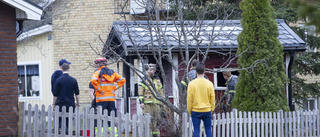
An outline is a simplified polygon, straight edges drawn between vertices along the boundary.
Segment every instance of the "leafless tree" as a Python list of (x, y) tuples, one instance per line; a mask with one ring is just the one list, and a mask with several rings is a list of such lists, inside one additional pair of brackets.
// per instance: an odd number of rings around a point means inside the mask
[[(188, 73), (192, 59), (197, 59), (205, 62), (210, 53), (219, 54), (229, 59), (222, 65), (220, 69), (207, 69), (208, 73), (222, 72), (229, 66), (231, 62), (235, 61), (239, 55), (236, 54), (234, 47), (229, 49), (226, 53), (211, 48), (217, 44), (214, 40), (220, 36), (228, 38), (233, 31), (221, 31), (226, 27), (232, 25), (232, 21), (227, 21), (228, 17), (233, 13), (233, 9), (226, 6), (228, 3), (220, 0), (216, 1), (208, 1), (200, 5), (192, 5), (193, 1), (184, 1), (176, 0), (165, 3), (164, 1), (151, 1), (135, 0), (141, 8), (145, 8), (146, 12), (142, 14), (136, 14), (129, 16), (126, 14), (121, 14), (122, 24), (123, 28), (117, 30), (115, 29), (111, 30), (108, 41), (101, 40), (104, 44), (104, 48), (102, 56), (108, 57), (111, 63), (123, 62), (126, 65), (140, 78), (142, 82), (151, 83), (149, 89), (153, 91), (153, 96), (179, 115), (187, 111), (186, 106), (186, 100), (187, 92), (182, 89), (181, 80), (189, 82)], [(158, 67), (159, 74), (163, 80), (164, 96), (160, 95), (152, 81), (148, 76), (145, 69), (140, 69), (147, 65), (143, 60), (148, 55), (152, 55)], [(165, 71), (164, 64), (169, 63), (171, 68), (174, 72), (175, 76), (175, 83), (179, 93), (179, 106), (174, 105), (169, 101), (168, 84), (166, 77), (168, 75)], [(142, 65), (135, 65), (129, 62), (125, 59), (126, 49), (119, 53), (119, 50), (123, 44), (129, 44), (134, 48), (130, 49), (130, 54), (135, 54)], [(128, 1), (125, 1), (117, 6), (119, 13), (124, 13), (127, 8)], [(115, 34), (121, 37), (127, 37), (122, 42), (116, 43), (111, 40)], [(173, 55), (178, 53), (181, 63), (174, 62)], [(148, 37), (149, 42), (143, 44), (137, 41), (142, 41), (145, 37)], [(144, 19), (147, 23), (143, 25), (136, 19)], [(210, 22), (206, 21), (207, 16), (215, 17)], [(138, 34), (134, 29), (143, 31), (143, 35)], [(182, 78), (178, 76), (180, 71), (184, 72)], [(188, 19), (190, 14), (194, 15), (192, 20)], [(210, 8), (211, 4), (215, 4), (215, 8)], [(248, 68), (239, 68), (242, 69), (250, 69)], [(233, 69), (235, 71), (240, 69)], [(169, 5), (171, 8), (167, 8)]]
[[(228, 39), (236, 29), (240, 29), (240, 26), (232, 26), (233, 22), (227, 19), (233, 14), (233, 9), (228, 7), (229, 3), (220, 0), (214, 1), (208, 1), (199, 5), (193, 5), (191, 1), (174, 0), (164, 4), (164, 1), (150, 0), (152, 1), (134, 0), (142, 8), (146, 9), (145, 13), (129, 15), (125, 14), (120, 14), (119, 23), (121, 27), (113, 28), (110, 32), (108, 40), (100, 39), (103, 44), (104, 49), (101, 55), (108, 58), (110, 64), (121, 62), (129, 67), (132, 72), (144, 83), (147, 85), (154, 97), (162, 103), (166, 109), (167, 115), (174, 113), (181, 116), (182, 113), (187, 112), (187, 92), (181, 83), (181, 79), (189, 84), (190, 80), (188, 74), (192, 60), (196, 59), (200, 61), (205, 62), (211, 54), (216, 54), (225, 58), (226, 62), (222, 64), (220, 68), (215, 69), (211, 68), (206, 69), (207, 73), (212, 73), (226, 71), (230, 64), (235, 61), (243, 53), (235, 54), (236, 47), (223, 48), (224, 52), (213, 47), (218, 45), (216, 38), (221, 37)], [(158, 67), (158, 75), (162, 78), (164, 95), (162, 97), (144, 68), (148, 63), (144, 61), (147, 56), (153, 59)], [(180, 134), (179, 117), (175, 117), (171, 119), (161, 117), (159, 121), (167, 121), (160, 124), (171, 128), (166, 128), (171, 136), (179, 136)], [(118, 4), (118, 9), (119, 13), (124, 13), (128, 5), (128, 1)], [(177, 92), (179, 98), (174, 101), (179, 102), (174, 104), (169, 100), (170, 92)], [(249, 68), (241, 68), (241, 63), (239, 68), (230, 71), (245, 70), (249, 71), (258, 63), (263, 63), (263, 60), (259, 60)], [(126, 59), (129, 53), (137, 58), (138, 64), (131, 62)], [(174, 80), (170, 84), (167, 76), (173, 74)], [(121, 41), (112, 41), (116, 37), (120, 37)], [(166, 73), (167, 69), (171, 69), (173, 73)], [(178, 63), (174, 58), (174, 56), (180, 58)], [(210, 21), (206, 21), (209, 15), (211, 17)], [(232, 28), (226, 32), (224, 28)], [(143, 23), (136, 20), (145, 20)], [(166, 9), (169, 5), (172, 8)], [(131, 9), (131, 13), (136, 12)], [(123, 47), (123, 45), (129, 46), (131, 47)], [(217, 105), (220, 101), (219, 99), (216, 103)], [(214, 8), (210, 7), (214, 5)]]
[[(69, 32), (64, 26), (66, 22), (65, 20), (58, 20), (58, 18), (63, 17), (67, 20), (70, 13), (70, 11), (74, 10), (79, 7), (73, 5), (72, 7), (70, 4), (70, 0), (29, 0), (32, 2), (41, 8), (42, 8), (43, 12), (41, 19), (42, 20), (28, 20), (23, 22), (23, 32), (27, 32), (33, 30), (39, 30), (43, 29), (40, 27), (47, 25), (52, 25), (52, 20), (56, 20), (54, 27), (52, 30), (58, 30), (65, 33)], [(48, 53), (48, 51), (44, 50), (45, 45), (44, 44), (39, 42), (34, 39), (35, 36), (28, 33), (22, 33), (20, 37), (18, 37), (19, 42), (21, 46), (22, 45), (29, 46), (29, 45), (36, 46), (39, 50), (42, 55), (42, 56), (46, 57)], [(22, 54), (24, 54), (24, 52), (27, 52), (27, 49), (24, 47)], [(50, 36), (53, 37), (55, 36)]]

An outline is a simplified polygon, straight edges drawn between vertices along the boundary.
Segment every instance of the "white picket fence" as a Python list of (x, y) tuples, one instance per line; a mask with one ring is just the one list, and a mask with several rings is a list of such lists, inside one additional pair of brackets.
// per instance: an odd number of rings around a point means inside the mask
[[(26, 137), (62, 137), (66, 136), (71, 137), (87, 137), (89, 131), (90, 133), (90, 137), (94, 137), (94, 121), (97, 120), (97, 131), (96, 136), (101, 137), (101, 136), (106, 137), (114, 137), (116, 133), (115, 132), (114, 128), (116, 125), (118, 132), (118, 136), (121, 137), (123, 133), (125, 137), (133, 136), (134, 137), (150, 136), (150, 115), (133, 115), (131, 120), (128, 113), (124, 114), (118, 113), (116, 118), (114, 112), (112, 112), (110, 117), (105, 109), (103, 115), (101, 108), (97, 110), (96, 115), (93, 109), (89, 109), (89, 107), (83, 108), (81, 111), (79, 107), (76, 107), (74, 113), (72, 107), (69, 108), (69, 113), (66, 112), (66, 107), (62, 107), (62, 112), (59, 112), (59, 108), (57, 105), (54, 111), (51, 105), (46, 109), (43, 104), (39, 110), (38, 105), (33, 106), (29, 103), (26, 109), (24, 101), (19, 104), (19, 136)], [(66, 135), (65, 128), (65, 126), (62, 126), (59, 132), (59, 117), (63, 118), (62, 119), (62, 125), (66, 124), (66, 118), (68, 118), (68, 134)], [(111, 122), (111, 132), (109, 132), (107, 120)]]
[[(303, 111), (285, 112), (281, 111), (277, 112), (238, 112), (235, 108), (231, 113), (214, 114), (212, 122), (213, 136), (216, 137), (320, 137), (319, 129), (319, 125), (320, 119), (319, 110), (309, 111)], [(192, 137), (192, 123), (188, 114), (184, 113), (182, 117), (183, 117), (182, 122), (184, 128), (182, 128), (182, 137)], [(200, 132), (200, 137), (204, 134), (204, 132)], [(201, 124), (202, 128), (203, 130), (203, 124)]]

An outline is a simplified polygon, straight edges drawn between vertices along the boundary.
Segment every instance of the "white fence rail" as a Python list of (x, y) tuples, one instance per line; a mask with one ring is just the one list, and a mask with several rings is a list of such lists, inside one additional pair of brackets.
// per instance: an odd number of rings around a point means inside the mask
[[(319, 110), (309, 111), (303, 111), (285, 112), (281, 111), (277, 112), (244, 112), (238, 111), (234, 109), (231, 113), (214, 114), (212, 122), (213, 136), (216, 137), (320, 137), (319, 129), (319, 125), (320, 119)], [(187, 128), (182, 128), (182, 137), (192, 137), (192, 123), (186, 113), (183, 113), (182, 125)], [(201, 137), (204, 132), (200, 132), (200, 137)], [(203, 124), (201, 124), (202, 128), (203, 130)]]
[[(33, 106), (29, 103), (26, 109), (24, 102), (19, 104), (19, 136), (25, 137), (60, 137), (64, 136), (75, 137), (88, 137), (86, 136), (94, 137), (95, 128), (94, 123), (95, 119), (97, 122), (97, 129), (96, 136), (111, 137), (115, 136), (115, 132), (114, 128), (116, 125), (118, 132), (118, 136), (120, 137), (124, 134), (125, 137), (129, 137), (130, 136), (135, 137), (150, 136), (150, 115), (133, 115), (132, 119), (130, 119), (129, 113), (125, 114), (118, 113), (116, 118), (114, 112), (112, 112), (110, 117), (105, 109), (103, 115), (100, 107), (95, 113), (94, 109), (89, 109), (89, 107), (83, 108), (81, 111), (79, 107), (76, 107), (74, 113), (72, 107), (68, 108), (70, 112), (66, 112), (66, 107), (62, 107), (62, 112), (59, 112), (59, 108), (57, 105), (54, 111), (51, 105), (46, 109), (43, 104), (40, 109), (37, 105)], [(64, 126), (68, 117), (68, 134), (66, 134), (66, 127)], [(61, 117), (62, 126), (59, 131), (59, 117)], [(107, 121), (111, 122), (111, 131), (109, 131)]]

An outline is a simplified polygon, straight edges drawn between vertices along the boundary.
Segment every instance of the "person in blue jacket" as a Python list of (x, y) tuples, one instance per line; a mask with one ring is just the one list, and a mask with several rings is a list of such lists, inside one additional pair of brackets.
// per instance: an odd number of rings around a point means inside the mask
[[(56, 105), (60, 106), (59, 107), (59, 112), (62, 112), (62, 107), (65, 106), (66, 108), (66, 112), (69, 112), (69, 107), (73, 107), (73, 111), (74, 111), (76, 106), (80, 107), (79, 102), (79, 89), (77, 80), (69, 75), (69, 65), (66, 63), (65, 62), (62, 66), (63, 75), (57, 79), (55, 83), (55, 87), (53, 93), (54, 96), (53, 105), (54, 110)], [(68, 135), (68, 117), (66, 120), (66, 132)], [(61, 125), (61, 121), (62, 121), (61, 117), (59, 117), (59, 126), (60, 128), (65, 125)], [(75, 100), (74, 95), (76, 98), (77, 105), (76, 103), (75, 105)]]
[[(51, 77), (51, 88), (52, 94), (53, 94), (55, 86), (55, 81), (60, 77), (63, 75), (62, 68), (61, 66), (65, 63), (69, 64), (68, 65), (72, 64), (65, 59), (61, 59), (59, 62), (59, 69), (54, 72)], [(56, 105), (55, 103), (54, 105)]]

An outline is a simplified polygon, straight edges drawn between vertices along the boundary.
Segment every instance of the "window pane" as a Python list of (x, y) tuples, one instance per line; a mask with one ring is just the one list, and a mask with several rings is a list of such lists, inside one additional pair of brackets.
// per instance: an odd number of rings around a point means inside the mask
[[(217, 73), (218, 87), (226, 87), (226, 81), (223, 76), (223, 73), (221, 72), (219, 72)], [(234, 71), (230, 73), (233, 75), (237, 75), (238, 77), (239, 73), (238, 71)]]
[(226, 87), (225, 82), (226, 84), (226, 81), (223, 76), (222, 72), (218, 72), (217, 74), (218, 86), (219, 87)]
[(309, 100), (309, 107), (311, 111), (315, 109), (315, 100)]
[(24, 75), (24, 66), (18, 66), (18, 75)]
[(24, 70), (24, 66), (18, 66), (18, 83), (19, 81), (18, 86), (19, 90), (18, 88), (19, 96), (21, 97), (26, 96), (25, 91), (25, 79)]
[(28, 93), (27, 96), (39, 96), (39, 91), (40, 93), (39, 89), (40, 85), (39, 80), (39, 66), (37, 65), (27, 65), (27, 88), (29, 92), (26, 93)]
[(23, 75), (18, 75), (19, 87), (18, 85), (19, 89), (19, 96), (21, 97), (26, 96), (25, 91), (25, 76)]
[(39, 69), (38, 65), (27, 65), (27, 73), (26, 71), (27, 75), (39, 75)]
[[(18, 66), (18, 72), (19, 90), (19, 97), (35, 97), (40, 96), (40, 90), (39, 73), (39, 65), (20, 65), (22, 66)], [(26, 72), (25, 70), (26, 67)]]
[(31, 91), (32, 96), (39, 96), (40, 94), (40, 87), (39, 76), (35, 75), (33, 76), (31, 76), (31, 86), (30, 86), (32, 93)]
[(28, 97), (32, 96), (31, 95), (31, 91), (32, 93), (31, 88), (31, 76), (27, 76), (27, 89), (26, 87), (27, 91), (28, 92), (26, 92)]
[(314, 110), (315, 108), (315, 100), (304, 100), (303, 103), (303, 109), (306, 110)]

